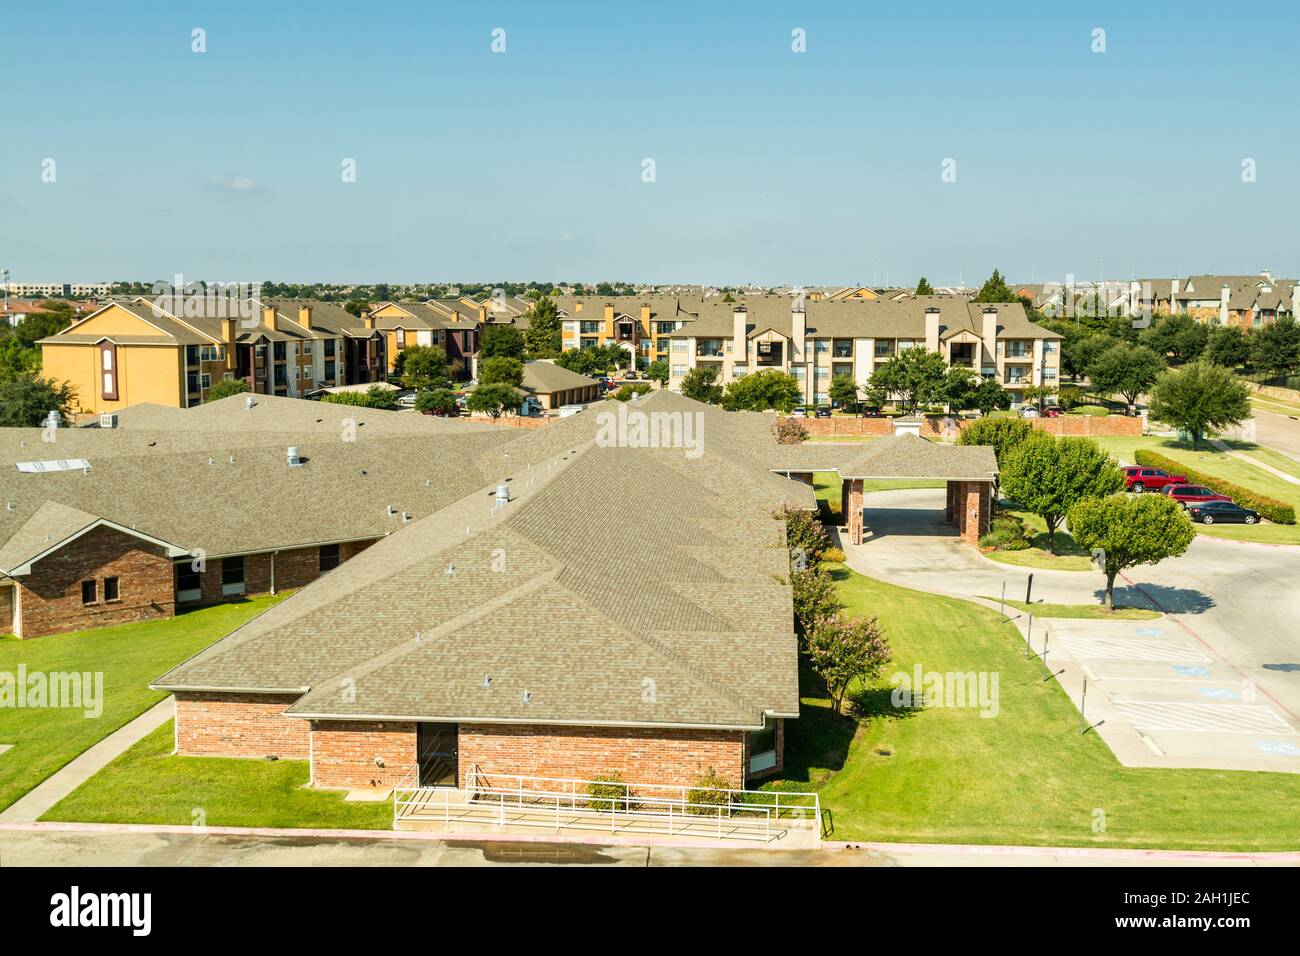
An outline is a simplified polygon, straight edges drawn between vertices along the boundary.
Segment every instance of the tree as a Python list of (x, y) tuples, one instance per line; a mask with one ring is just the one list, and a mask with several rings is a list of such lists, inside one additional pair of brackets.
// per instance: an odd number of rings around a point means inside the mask
[(680, 390), (683, 396), (694, 400), (710, 404), (721, 404), (723, 396), (723, 387), (717, 384), (717, 373), (715, 369), (699, 366), (688, 371), (681, 381)]
[(250, 392), (251, 388), (248, 382), (241, 378), (222, 379), (214, 384), (209, 392), (208, 401), (213, 402), (233, 395)]
[(832, 402), (838, 403), (841, 407), (854, 404), (859, 401), (859, 388), (852, 375), (848, 374), (834, 375), (831, 380), (828, 393)]
[(498, 356), (479, 363), (479, 385), (505, 384), (516, 388), (522, 385), (524, 369), (524, 363), (518, 359), (501, 356)]
[(1112, 347), (1121, 343), (1119, 339), (1103, 334), (1087, 332), (1066, 337), (1061, 350), (1062, 369), (1076, 381), (1089, 377), (1101, 356)]
[(1100, 497), (1122, 490), (1125, 477), (1112, 459), (1097, 443), (1085, 438), (1056, 438), (1046, 432), (1034, 431), (1008, 458), (1000, 470), (1000, 485), (1008, 496), (1044, 520), (1048, 534), (1048, 552), (1054, 554), (1054, 534), (1057, 527), (1075, 504), (1083, 499)]
[(920, 348), (904, 349), (879, 367), (870, 378), (870, 385), (896, 397), (906, 413), (914, 412), (920, 404), (930, 404), (941, 395), (947, 369), (945, 362), (939, 353)]
[(784, 505), (773, 513), (773, 517), (785, 523), (786, 544), (790, 554), (791, 565), (794, 570), (801, 570), (809, 566), (817, 564), (831, 545), (831, 540), (820, 521), (813, 512)]
[(497, 420), (508, 408), (519, 406), (522, 400), (522, 393), (512, 386), (503, 382), (480, 384), (469, 393), (464, 405), (472, 412), (482, 412)]
[(935, 290), (926, 277), (922, 276), (918, 282), (914, 294), (918, 296), (925, 295), (935, 295)]
[(806, 649), (811, 667), (823, 679), (830, 697), (833, 713), (842, 713), (842, 701), (848, 689), (855, 681), (866, 682), (876, 678), (893, 656), (876, 618), (847, 618), (838, 614), (819, 623), (806, 638)]
[(1103, 395), (1120, 394), (1125, 400), (1132, 415), (1137, 398), (1151, 387), (1166, 366), (1164, 359), (1150, 348), (1142, 345), (1133, 346), (1126, 343), (1116, 343), (1098, 358), (1090, 372), (1090, 378), (1093, 389)]
[(1208, 326), (1196, 321), (1190, 314), (1180, 313), (1163, 316), (1140, 334), (1139, 341), (1160, 356), (1168, 356), (1174, 364), (1180, 364), (1197, 359), (1206, 347), (1209, 331)]
[(816, 564), (790, 573), (794, 617), (800, 634), (806, 639), (823, 621), (832, 616), (843, 607), (833, 580), (828, 572)]
[(1278, 376), (1291, 374), (1300, 368), (1300, 325), (1289, 315), (1250, 333), (1250, 357), (1252, 365), (1259, 370)]
[(1028, 385), (1023, 388), (1022, 395), (1025, 401), (1033, 404), (1041, 411), (1044, 401), (1056, 393), (1056, 387), (1048, 385)]
[(1020, 301), (1007, 284), (997, 268), (983, 285), (972, 301), (979, 303), (1014, 303)]
[(957, 441), (958, 445), (984, 445), (993, 447), (999, 468), (1003, 467), (1010, 453), (1035, 431), (1028, 421), (1018, 418), (983, 418), (971, 423), (962, 429)]
[(1082, 388), (1076, 385), (1063, 385), (1058, 389), (1057, 396), (1057, 402), (1064, 411), (1069, 411), (1078, 405), (1083, 401), (1084, 391)]
[(646, 371), (647, 377), (653, 381), (657, 382), (661, 388), (665, 386), (670, 376), (669, 362), (665, 359), (657, 359), (649, 364)]
[(960, 364), (948, 367), (938, 396), (953, 411), (976, 407), (975, 394), (982, 379), (971, 369)]
[(1243, 330), (1236, 326), (1216, 326), (1211, 329), (1202, 357), (1215, 365), (1227, 368), (1233, 368), (1246, 364), (1250, 356), (1250, 341)]
[(400, 376), (402, 383), (406, 388), (423, 391), (444, 385), (448, 380), (447, 354), (440, 346), (413, 345), (405, 348), (398, 354), (395, 371)]
[(1193, 448), (1198, 448), (1205, 435), (1213, 435), (1228, 427), (1240, 424), (1252, 415), (1248, 387), (1232, 372), (1204, 361), (1199, 361), (1165, 373), (1159, 377), (1151, 391), (1149, 412), (1151, 417), (1169, 424), (1191, 435)]
[(804, 400), (803, 392), (794, 376), (776, 369), (766, 369), (735, 379), (726, 386), (722, 404), (729, 410), (763, 411), (773, 409), (787, 414)]
[(543, 296), (537, 300), (529, 311), (529, 326), (525, 336), (528, 355), (533, 358), (553, 357), (561, 351), (562, 339), (562, 327), (556, 306), (551, 298)]
[(1113, 610), (1113, 591), (1115, 576), (1128, 568), (1143, 564), (1153, 564), (1165, 558), (1179, 556), (1187, 550), (1195, 536), (1195, 529), (1189, 517), (1173, 499), (1163, 495), (1113, 496), (1081, 500), (1069, 512), (1070, 530), (1076, 542), (1093, 552), (1106, 577), (1104, 605), (1108, 611)]
[(513, 325), (497, 324), (488, 324), (483, 327), (481, 334), (479, 356), (480, 360), (501, 356), (523, 360), (525, 352), (525, 341), (523, 333)]
[(444, 388), (436, 388), (421, 392), (416, 396), (415, 407), (417, 411), (442, 416), (452, 416), (458, 412), (458, 406), (455, 395), (451, 390)]
[(52, 410), (58, 412), (61, 419), (70, 419), (76, 395), (75, 389), (67, 382), (58, 383), (52, 378), (43, 378), (33, 373), (20, 375), (0, 383), (0, 427), (37, 427), (42, 426)]

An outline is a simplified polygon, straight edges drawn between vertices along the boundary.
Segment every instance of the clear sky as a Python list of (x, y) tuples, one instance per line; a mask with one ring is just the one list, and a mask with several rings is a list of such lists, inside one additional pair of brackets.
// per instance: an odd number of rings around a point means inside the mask
[[(912, 283), (922, 273), (938, 285), (982, 279), (995, 265), (1017, 281), (1221, 272), (1296, 275), (1300, 161), (1294, 9), (1287, 4), (1159, 3), (600, 2), (440, 3), (48, 2), (5, 5), (0, 21), (0, 99), (6, 124), (0, 139), (0, 263), (15, 281), (147, 280), (176, 274), (216, 281), (626, 280), (731, 283)], [(192, 52), (194, 28), (206, 31), (206, 53)], [(805, 30), (807, 52), (792, 52), (793, 30)], [(344, 160), (356, 160), (356, 182), (342, 182)], [(1256, 182), (1242, 182), (1244, 159), (1255, 160)], [(941, 181), (944, 160), (955, 160), (956, 182)], [(493, 30), (504, 30), (505, 52), (493, 53)], [(42, 182), (44, 160), (54, 159), (55, 182)], [(643, 160), (654, 160), (654, 182), (643, 182)], [(1104, 29), (1105, 52), (1094, 52), (1094, 29)]]

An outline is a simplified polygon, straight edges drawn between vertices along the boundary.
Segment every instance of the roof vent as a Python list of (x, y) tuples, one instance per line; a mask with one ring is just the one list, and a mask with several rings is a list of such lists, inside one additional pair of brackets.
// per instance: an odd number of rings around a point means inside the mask
[(387, 506), (386, 512), (387, 516), (391, 517), (396, 516), (397, 512), (395, 506), (391, 505)]
[(109, 429), (116, 428), (118, 424), (118, 417), (116, 413), (102, 413), (99, 417), (99, 427), (102, 429)]
[(299, 467), (303, 465), (303, 460), (300, 456), (298, 446), (289, 446), (286, 453), (287, 463), (290, 467)]
[(402, 523), (404, 524), (408, 523), (411, 519), (411, 515), (407, 512), (403, 512), (401, 516)]
[(47, 415), (43, 425), (48, 428), (57, 428), (61, 425), (62, 419), (58, 410), (50, 410)]
[(525, 705), (531, 701), (531, 692), (527, 690), (522, 691), (522, 701)]
[(488, 675), (484, 677), (483, 684), (484, 689), (490, 689), (492, 686), (492, 676)]
[(497, 485), (495, 494), (495, 498), (498, 504), (505, 504), (511, 500), (510, 488), (508, 484), (502, 483)]

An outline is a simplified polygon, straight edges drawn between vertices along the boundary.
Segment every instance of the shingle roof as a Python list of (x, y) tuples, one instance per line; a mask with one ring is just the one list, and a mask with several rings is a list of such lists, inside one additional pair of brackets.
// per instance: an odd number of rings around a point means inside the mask
[(564, 368), (551, 361), (542, 360), (524, 362), (523, 388), (530, 393), (548, 394), (557, 391), (588, 387), (596, 384), (596, 380)]
[(915, 435), (904, 434), (874, 441), (854, 457), (840, 465), (841, 476), (857, 478), (920, 478), (977, 481), (990, 481), (999, 473), (992, 447), (948, 445), (928, 441)]

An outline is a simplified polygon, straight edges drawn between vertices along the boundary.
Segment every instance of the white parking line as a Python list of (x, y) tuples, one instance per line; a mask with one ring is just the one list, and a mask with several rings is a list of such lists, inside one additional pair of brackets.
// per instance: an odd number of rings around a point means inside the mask
[(1114, 704), (1121, 714), (1139, 731), (1183, 731), (1254, 734), (1262, 733), (1292, 735), (1297, 733), (1279, 715), (1269, 708), (1257, 705), (1232, 705), (1115, 700)]
[(1210, 662), (1210, 658), (1196, 648), (1183, 641), (1162, 639), (1140, 639), (1068, 635), (1061, 638), (1076, 659), (1086, 658), (1172, 662)]

